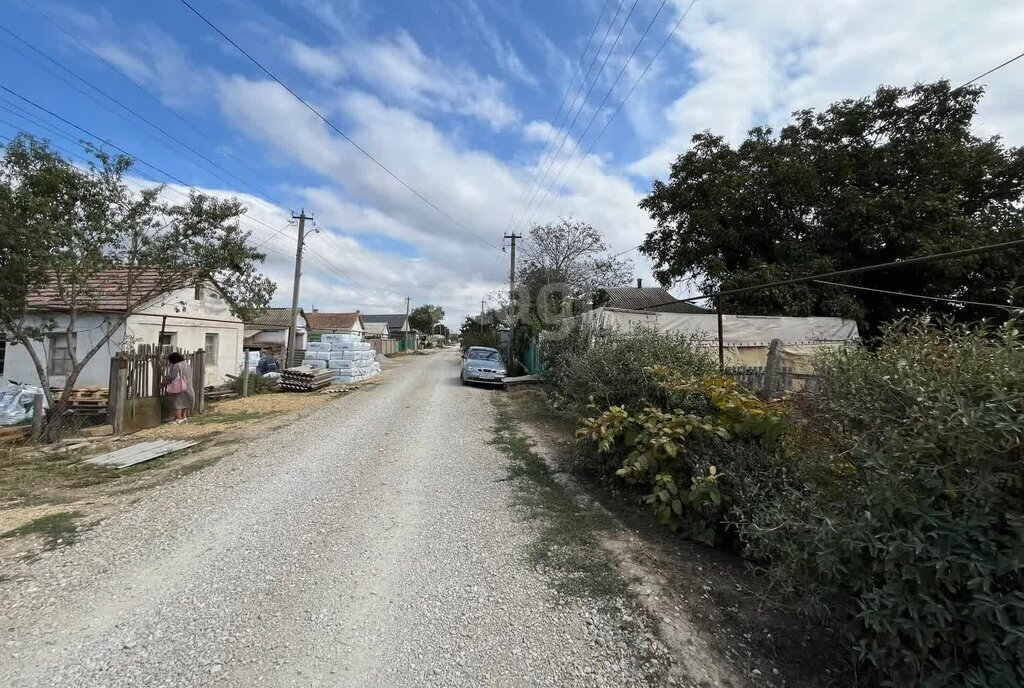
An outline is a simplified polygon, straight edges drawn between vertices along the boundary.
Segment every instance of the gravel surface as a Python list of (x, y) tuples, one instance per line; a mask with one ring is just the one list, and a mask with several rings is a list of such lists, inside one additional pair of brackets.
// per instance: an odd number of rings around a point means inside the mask
[(147, 492), (138, 503), (87, 532), (78, 544), (14, 565), (0, 581), (0, 685), (7, 686), (628, 686), (649, 684), (639, 668), (657, 642), (645, 629), (621, 624), (621, 616), (583, 598), (561, 598), (522, 555), (536, 535), (535, 526), (516, 514), (506, 458), (487, 442), (493, 437), (492, 390), (460, 386), (456, 352), (411, 358), (377, 388), (330, 403), (278, 433), (244, 445), (215, 466)]

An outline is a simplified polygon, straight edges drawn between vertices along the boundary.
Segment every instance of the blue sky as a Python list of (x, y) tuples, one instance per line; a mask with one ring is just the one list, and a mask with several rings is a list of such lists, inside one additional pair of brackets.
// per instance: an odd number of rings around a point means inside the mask
[[(699, 0), (600, 139), (596, 138), (690, 1), (677, 0), (438, 0), (419, 2), (340, 0), (195, 0), (198, 9), (354, 140), (470, 231), (436, 212), (333, 132), (176, 0), (168, 2), (3, 0), (0, 85), (19, 95), (0, 90), (0, 136), (30, 130), (75, 153), (80, 134), (57, 115), (155, 166), (137, 165), (139, 176), (168, 183), (170, 197), (189, 186), (241, 198), (250, 209), (247, 224), (268, 253), (267, 272), (281, 283), (275, 302), (288, 301), (295, 232), (290, 213), (305, 206), (321, 231), (309, 239), (302, 305), (337, 310), (398, 310), (406, 297), (447, 307), (452, 324), (502, 288), (509, 256), (496, 248), (504, 231), (572, 215), (598, 226), (617, 252), (638, 244), (652, 222), (636, 205), (654, 177), (662, 177), (695, 132), (708, 128), (737, 141), (753, 124), (780, 125), (792, 110), (868, 94), (877, 84), (969, 78), (1023, 50), (1024, 8), (1011, 0), (911, 2), (786, 0)], [(1009, 67), (986, 81), (990, 89), (978, 121), (979, 134), (999, 133), (1015, 145), (1024, 137), (1019, 113), (1024, 97), (1020, 70)], [(568, 85), (568, 121), (576, 121), (557, 156), (547, 155), (556, 110)], [(580, 70), (594, 64), (587, 87), (572, 77), (595, 23), (598, 28)], [(634, 252), (637, 276), (651, 281), (649, 264)], [(92, 88), (99, 88), (152, 123), (143, 122)], [(547, 180), (535, 195), (531, 185), (551, 164)]]

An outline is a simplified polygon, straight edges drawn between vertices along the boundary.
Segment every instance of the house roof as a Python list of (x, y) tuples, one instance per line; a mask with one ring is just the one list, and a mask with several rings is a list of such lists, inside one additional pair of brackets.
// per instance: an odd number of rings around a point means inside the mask
[(633, 310), (648, 310), (658, 312), (685, 313), (707, 313), (711, 311), (687, 302), (680, 302), (666, 290), (662, 288), (640, 287), (609, 287), (603, 289), (608, 298), (604, 306)]
[[(264, 330), (284, 329), (288, 328), (291, 318), (291, 308), (268, 308), (261, 313), (253, 317), (245, 323), (247, 331), (251, 327), (255, 329)], [(300, 319), (306, 317), (304, 312), (300, 307), (299, 312)]]
[(341, 330), (350, 330), (355, 329), (357, 323), (363, 327), (364, 320), (358, 311), (351, 313), (310, 312), (305, 314), (308, 328), (312, 330), (326, 331)]
[(389, 332), (389, 328), (386, 322), (365, 322), (364, 325), (366, 334), (371, 335), (387, 335)]
[[(94, 275), (82, 285), (78, 285), (80, 296), (76, 298), (74, 305), (78, 311), (107, 312), (123, 312), (144, 302), (187, 285), (185, 277), (168, 286), (168, 280), (174, 280), (177, 274), (154, 268), (109, 268)], [(49, 284), (32, 292), (27, 296), (26, 305), (29, 310), (42, 311), (68, 311), (71, 305), (61, 295), (61, 290), (54, 278)], [(131, 295), (126, 288), (130, 277), (132, 281)]]
[(378, 315), (364, 315), (362, 320), (366, 323), (386, 323), (391, 331), (407, 331), (407, 322), (408, 316), (405, 314), (380, 314)]

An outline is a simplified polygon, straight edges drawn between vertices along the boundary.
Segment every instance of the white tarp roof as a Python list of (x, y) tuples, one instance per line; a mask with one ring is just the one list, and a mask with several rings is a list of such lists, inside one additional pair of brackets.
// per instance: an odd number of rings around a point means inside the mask
[[(832, 317), (797, 317), (729, 315), (723, 314), (723, 341), (726, 346), (767, 346), (772, 339), (781, 339), (784, 344), (794, 344), (849, 341), (860, 339), (855, 321)], [(717, 314), (695, 314), (640, 311), (610, 308), (599, 308), (582, 314), (583, 321), (602, 328), (627, 330), (635, 326), (644, 326), (663, 332), (679, 332), (695, 335), (708, 342), (717, 342), (718, 336)]]

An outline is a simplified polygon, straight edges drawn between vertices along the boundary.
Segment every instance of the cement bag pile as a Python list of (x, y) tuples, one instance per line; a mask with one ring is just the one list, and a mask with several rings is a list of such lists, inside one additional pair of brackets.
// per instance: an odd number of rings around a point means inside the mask
[[(37, 395), (43, 395), (43, 390), (38, 387), (27, 385), (16, 385), (12, 384), (0, 389), (0, 426), (9, 426), (32, 421), (34, 400)], [(44, 395), (43, 399), (44, 409), (47, 405)]]
[[(323, 334), (318, 347), (316, 359), (325, 361), (328, 369), (334, 372), (333, 382), (347, 384), (364, 381), (379, 374), (380, 367), (375, 358), (375, 353), (370, 344), (362, 340), (362, 334), (355, 333), (351, 334)], [(329, 350), (324, 349), (329, 346)]]

